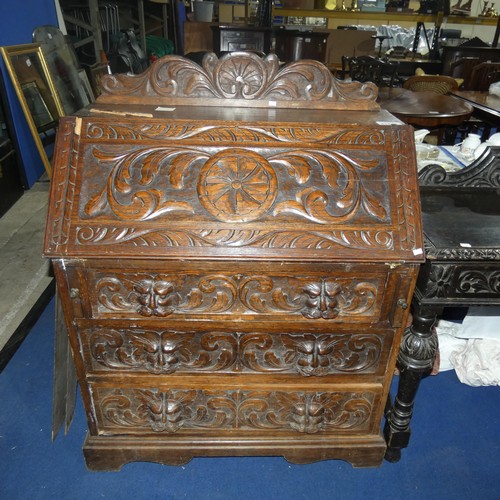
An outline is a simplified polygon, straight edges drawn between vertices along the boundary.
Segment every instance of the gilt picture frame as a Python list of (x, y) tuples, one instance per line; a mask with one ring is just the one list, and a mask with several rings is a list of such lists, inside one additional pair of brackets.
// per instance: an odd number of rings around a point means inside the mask
[(19, 101), (48, 176), (51, 177), (52, 167), (44, 146), (43, 136), (52, 129), (55, 138), (55, 131), (59, 118), (64, 116), (64, 111), (55, 88), (42, 51), (39, 44), (30, 44), (0, 47), (0, 51), (4, 60)]

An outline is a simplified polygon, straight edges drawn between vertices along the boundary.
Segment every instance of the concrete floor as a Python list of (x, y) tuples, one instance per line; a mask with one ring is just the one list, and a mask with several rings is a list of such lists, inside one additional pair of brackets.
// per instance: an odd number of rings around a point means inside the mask
[[(9, 351), (15, 351), (28, 332), (30, 326), (36, 318), (37, 310), (53, 286), (53, 280), (49, 272), (49, 262), (42, 254), (50, 182), (42, 179), (22, 195), (9, 211), (0, 218), (0, 358), (5, 358)], [(0, 359), (0, 371), (2, 366), (4, 359)]]

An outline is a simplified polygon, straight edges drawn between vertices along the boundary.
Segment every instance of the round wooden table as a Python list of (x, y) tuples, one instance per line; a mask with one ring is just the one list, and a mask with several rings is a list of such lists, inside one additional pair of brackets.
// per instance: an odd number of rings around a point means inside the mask
[(468, 103), (464, 101), (448, 95), (442, 95), (431, 92), (415, 92), (402, 88), (380, 88), (379, 93), (378, 102), (383, 109), (385, 109), (404, 122), (414, 126), (429, 129), (438, 129), (438, 137), (439, 143), (442, 143), (445, 136), (445, 131), (447, 127), (455, 127), (469, 119), (475, 109)]

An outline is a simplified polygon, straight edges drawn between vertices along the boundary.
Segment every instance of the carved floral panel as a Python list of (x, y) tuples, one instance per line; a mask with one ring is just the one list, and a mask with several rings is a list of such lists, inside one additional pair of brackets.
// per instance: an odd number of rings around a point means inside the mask
[(494, 267), (488, 266), (483, 267), (475, 266), (473, 268), (466, 266), (444, 263), (446, 264), (432, 264), (426, 285), (425, 298), (431, 298), (460, 297), (489, 296), (496, 297), (500, 292), (500, 271)]
[[(105, 220), (136, 227), (142, 221), (169, 221), (175, 224), (180, 220), (203, 220), (210, 223), (226, 224), (257, 221), (279, 221), (286, 224), (301, 221), (313, 227), (328, 224), (341, 224), (348, 221), (366, 225), (376, 223), (381, 227), (377, 230), (365, 230), (373, 241), (385, 240), (387, 236), (377, 235), (390, 221), (386, 154), (383, 150), (283, 148), (255, 149), (218, 147), (214, 144), (206, 147), (188, 146), (169, 146), (129, 147), (124, 151), (122, 146), (104, 145), (89, 149), (86, 154), (87, 169), (95, 169), (96, 175), (90, 175), (83, 179), (80, 204), (80, 219), (89, 223), (80, 227), (77, 234), (80, 245), (96, 243), (96, 231), (102, 236), (103, 227), (95, 224)], [(158, 232), (158, 228), (151, 225), (141, 233)], [(122, 238), (115, 232), (114, 243), (125, 242)], [(102, 237), (97, 240), (102, 244), (108, 240)]]
[(171, 315), (222, 314), (247, 314), (300, 315), (308, 319), (343, 319), (347, 317), (374, 318), (379, 312), (386, 274), (363, 277), (299, 276), (295, 277), (214, 273), (202, 276), (184, 272), (171, 273), (129, 274), (124, 272), (119, 275), (103, 275), (98, 273), (94, 276), (96, 293), (96, 314), (105, 316), (118, 313), (137, 314), (143, 317), (167, 317)]
[(371, 82), (346, 81), (335, 78), (325, 64), (312, 60), (302, 60), (291, 62), (282, 67), (276, 54), (270, 54), (263, 58), (259, 55), (243, 51), (232, 51), (219, 59), (214, 53), (205, 53), (201, 66), (183, 57), (171, 55), (159, 59), (140, 75), (118, 74), (104, 76), (101, 83), (102, 91), (101, 102), (108, 103), (118, 102), (140, 104), (186, 103), (190, 101), (202, 106), (236, 106), (245, 107), (253, 104), (265, 107), (286, 107), (290, 103), (301, 108), (309, 109), (376, 110), (380, 109), (376, 103), (377, 87)]
[(203, 371), (233, 373), (272, 373), (299, 374), (303, 376), (323, 376), (338, 373), (378, 373), (385, 362), (383, 355), (384, 342), (391, 340), (390, 335), (367, 333), (343, 334), (315, 334), (309, 333), (272, 335), (265, 333), (233, 333), (219, 332), (199, 334), (147, 329), (124, 330), (109, 328), (82, 331), (82, 341), (89, 353), (91, 365), (95, 371), (117, 371), (122, 370), (157, 374), (192, 373)]
[(208, 430), (280, 431), (312, 434), (320, 432), (357, 431), (366, 430), (370, 422), (375, 396), (373, 392), (294, 392), (272, 391), (230, 390), (223, 391), (195, 389), (190, 390), (170, 389), (166, 390), (150, 389), (117, 389), (95, 388), (93, 392), (98, 396), (98, 425), (101, 432), (126, 432), (130, 428), (134, 434), (152, 432), (170, 434), (187, 430)]

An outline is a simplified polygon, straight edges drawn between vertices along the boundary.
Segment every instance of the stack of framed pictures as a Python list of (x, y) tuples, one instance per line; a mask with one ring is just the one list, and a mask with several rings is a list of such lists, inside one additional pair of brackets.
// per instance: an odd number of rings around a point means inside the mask
[(46, 145), (55, 138), (55, 132), (59, 118), (65, 114), (41, 49), (37, 43), (5, 47), (0, 47), (1, 52), (5, 62), (14, 87), (43, 163), (47, 174), (51, 176), (52, 168), (45, 149)]
[(33, 34), (34, 43), (0, 48), (12, 81), (46, 171), (50, 178), (52, 169), (50, 158), (59, 118), (66, 115), (70, 115), (94, 102), (97, 85), (89, 81), (89, 74), (97, 81), (102, 72), (107, 69), (107, 65), (98, 65), (87, 73), (85, 69), (79, 67), (78, 61), (72, 46), (68, 44), (60, 30), (52, 26), (41, 26), (36, 28)]

